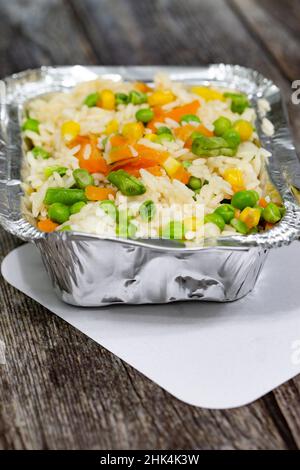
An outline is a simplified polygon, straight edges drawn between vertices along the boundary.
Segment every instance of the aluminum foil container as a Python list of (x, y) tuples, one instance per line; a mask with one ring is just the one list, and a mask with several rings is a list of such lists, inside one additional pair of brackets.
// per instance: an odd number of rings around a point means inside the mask
[[(127, 303), (136, 304), (194, 300), (229, 301), (238, 299), (250, 292), (254, 286), (270, 249), (288, 244), (299, 238), (300, 214), (298, 199), (300, 184), (300, 167), (290, 135), (285, 110), (279, 90), (274, 83), (255, 71), (238, 66), (219, 64), (205, 67), (84, 67), (80, 66), (64, 67), (45, 67), (16, 74), (5, 79), (6, 97), (3, 86), (0, 114), (0, 222), (6, 230), (22, 239), (36, 244), (39, 250), (56, 292), (63, 301), (79, 306), (98, 306)], [(263, 146), (272, 153), (267, 165), (267, 170), (272, 181), (282, 196), (286, 209), (286, 215), (271, 231), (246, 236), (236, 235), (205, 240), (202, 247), (186, 247), (171, 241), (155, 240), (104, 239), (97, 236), (70, 232), (42, 233), (23, 217), (21, 206), (22, 191), (21, 184), (22, 149), (21, 122), (26, 102), (36, 96), (55, 91), (66, 91), (80, 82), (93, 79), (100, 75), (113, 80), (138, 80), (150, 82), (157, 71), (165, 71), (175, 80), (196, 84), (212, 85), (236, 89), (246, 93), (256, 108), (258, 98), (265, 98), (271, 104), (271, 111), (268, 116), (275, 128), (275, 134), (271, 138), (262, 134), (259, 119), (256, 126)]]

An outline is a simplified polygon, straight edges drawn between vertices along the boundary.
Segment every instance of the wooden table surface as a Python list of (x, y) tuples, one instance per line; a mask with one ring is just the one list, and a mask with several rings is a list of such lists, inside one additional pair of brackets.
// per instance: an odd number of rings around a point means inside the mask
[[(0, 367), (0, 449), (133, 449), (137, 448), (160, 449), (295, 449), (300, 447), (300, 377), (290, 381), (249, 406), (227, 411), (212, 411), (189, 406), (176, 399), (112, 354), (36, 303), (10, 286), (2, 278), (0, 282), (1, 296), (0, 337), (6, 344), (6, 364)], [(254, 68), (274, 80), (281, 88), (286, 98), (296, 145), (300, 145), (300, 107), (291, 103), (291, 80), (300, 79), (300, 6), (298, 0), (156, 0), (152, 1), (140, 0), (0, 0), (0, 75), (4, 76), (25, 69), (43, 65), (92, 64), (164, 64), (193, 65), (223, 62), (240, 64)], [(21, 243), (1, 230), (1, 257)]]

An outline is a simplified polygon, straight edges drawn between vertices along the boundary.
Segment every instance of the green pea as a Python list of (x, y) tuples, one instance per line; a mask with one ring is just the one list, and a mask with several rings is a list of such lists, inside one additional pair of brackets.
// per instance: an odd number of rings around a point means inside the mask
[(139, 91), (133, 90), (129, 92), (129, 102), (136, 105), (146, 103), (147, 101), (147, 95), (144, 93)]
[(240, 144), (241, 140), (240, 135), (236, 130), (232, 129), (229, 129), (225, 131), (222, 137), (226, 140), (227, 143), (230, 148), (235, 148)]
[(48, 209), (48, 215), (50, 219), (54, 222), (61, 224), (65, 222), (69, 219), (70, 213), (70, 211), (68, 207), (64, 204), (58, 202), (50, 205)]
[(237, 93), (226, 92), (225, 94), (224, 92), (224, 97), (232, 99), (231, 100), (231, 111), (240, 114), (242, 114), (246, 108), (250, 105), (247, 97), (245, 94)]
[(28, 118), (24, 123), (22, 127), (23, 132), (24, 131), (28, 130), (36, 133), (39, 134), (39, 126), (40, 122), (37, 120), (32, 118)]
[(72, 215), (80, 212), (82, 208), (86, 205), (86, 202), (82, 201), (79, 201), (75, 203), (70, 207), (70, 214), (72, 214)]
[(44, 202), (47, 206), (58, 202), (69, 206), (79, 201), (86, 201), (85, 191), (81, 189), (76, 189), (56, 188), (48, 188), (45, 195)]
[(216, 209), (215, 209), (214, 213), (219, 215), (222, 217), (226, 224), (228, 224), (234, 217), (235, 210), (233, 206), (230, 204), (223, 204)]
[(235, 193), (232, 198), (231, 203), (234, 207), (239, 209), (242, 210), (247, 207), (254, 207), (256, 204), (259, 198), (259, 196), (257, 192), (253, 190), (244, 190)]
[(279, 221), (281, 218), (281, 212), (278, 206), (275, 204), (271, 202), (264, 208), (262, 215), (263, 219), (267, 222), (271, 223), (275, 223)]
[(231, 128), (232, 124), (230, 120), (227, 117), (221, 116), (213, 122), (214, 128), (214, 134), (217, 136), (222, 136), (227, 130)]
[(124, 195), (129, 196), (134, 196), (146, 193), (146, 188), (142, 182), (138, 179), (123, 170), (118, 170), (110, 172), (107, 178), (110, 182), (118, 188)]
[(161, 236), (162, 238), (173, 239), (182, 240), (184, 237), (185, 233), (184, 224), (181, 222), (172, 220), (162, 228), (161, 232)]
[(165, 126), (160, 126), (157, 130), (157, 135), (166, 134), (171, 134), (172, 136), (172, 132), (171, 129)]
[(180, 118), (180, 124), (186, 124), (184, 123), (194, 122), (199, 123), (201, 122), (197, 115), (191, 114), (186, 114)]
[(129, 96), (127, 94), (123, 93), (116, 93), (115, 96), (115, 100), (117, 105), (119, 104), (123, 104), (125, 105), (129, 103)]
[(212, 213), (210, 214), (205, 215), (204, 219), (204, 223), (213, 223), (218, 226), (222, 232), (225, 226), (225, 222), (222, 216), (216, 213)]
[(173, 142), (175, 140), (173, 136), (174, 135), (172, 135), (168, 133), (162, 133), (156, 137), (155, 142), (162, 144), (165, 141), (169, 142)]
[(239, 114), (242, 114), (247, 107), (249, 107), (249, 103), (246, 97), (241, 96), (236, 98), (232, 101), (231, 108), (232, 111)]
[(141, 205), (139, 209), (139, 213), (143, 221), (151, 221), (155, 215), (156, 211), (156, 207), (154, 202), (151, 200), (147, 200)]
[(84, 104), (89, 107), (95, 107), (100, 98), (100, 94), (97, 92), (93, 93), (92, 93), (87, 96), (84, 101)]
[(73, 175), (76, 185), (81, 189), (83, 189), (90, 185), (94, 185), (94, 180), (92, 176), (87, 170), (79, 168), (73, 171)]
[(190, 161), (183, 161), (183, 163), (182, 163), (185, 169), (189, 168), (192, 164)]
[(113, 219), (113, 220), (118, 221), (119, 218), (118, 209), (113, 201), (109, 200), (102, 200), (99, 205), (102, 210)]
[(147, 123), (152, 120), (154, 116), (154, 112), (149, 108), (144, 108), (139, 110), (138, 110), (135, 115), (137, 121), (140, 121), (144, 123)]
[(52, 174), (56, 172), (57, 173), (61, 176), (64, 176), (69, 168), (61, 166), (55, 165), (52, 166), (47, 167), (44, 169), (44, 173), (47, 178), (49, 178)]
[(249, 190), (250, 194), (251, 193), (253, 197), (254, 200), (255, 198), (255, 205), (259, 200), (259, 193), (258, 195), (257, 191), (253, 190)]
[(191, 176), (187, 184), (187, 185), (190, 189), (195, 190), (193, 191), (200, 190), (202, 187), (202, 180), (200, 178), (193, 176)]
[(35, 159), (36, 158), (46, 159), (50, 158), (50, 154), (46, 150), (41, 147), (37, 146), (36, 146), (32, 149), (32, 153)]
[(242, 221), (238, 219), (234, 218), (230, 221), (230, 225), (238, 232), (242, 234), (247, 234), (248, 232), (248, 228), (246, 224)]

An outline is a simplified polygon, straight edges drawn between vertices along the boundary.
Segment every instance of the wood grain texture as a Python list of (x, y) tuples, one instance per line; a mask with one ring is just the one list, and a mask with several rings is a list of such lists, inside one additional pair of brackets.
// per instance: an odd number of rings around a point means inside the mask
[[(5, 342), (7, 363), (0, 366), (0, 449), (132, 449), (136, 448), (179, 449), (292, 449), (300, 447), (300, 378), (291, 381), (251, 405), (238, 409), (222, 411), (204, 410), (180, 402), (125, 363), (57, 317), (10, 286), (2, 278), (0, 282), (1, 296), (0, 337)], [(133, 0), (40, 0), (12, 1), (0, 0), (1, 27), (0, 32), (0, 72), (2, 76), (20, 70), (45, 64), (205, 64), (211, 62), (237, 63), (257, 69), (280, 85), (288, 103), (290, 99), (290, 80), (297, 78), (299, 63), (293, 63), (294, 57), (300, 58), (294, 44), (299, 36), (299, 8), (294, 1), (214, 0), (156, 0), (152, 2)], [(21, 242), (0, 231), (0, 253), (2, 257)], [(300, 142), (299, 109), (289, 102), (289, 109), (298, 146)], [(285, 51), (281, 39), (292, 41)], [(293, 10), (292, 20), (287, 14)]]

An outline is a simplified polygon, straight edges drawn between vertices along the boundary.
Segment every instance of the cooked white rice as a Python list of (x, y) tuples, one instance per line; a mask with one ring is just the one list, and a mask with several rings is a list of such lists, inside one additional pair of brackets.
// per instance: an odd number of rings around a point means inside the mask
[[(204, 224), (202, 215), (212, 213), (224, 199), (230, 199), (234, 193), (233, 187), (224, 177), (226, 170), (234, 168), (240, 170), (244, 183), (244, 189), (257, 191), (260, 197), (267, 195), (262, 183), (262, 173), (264, 169), (264, 161), (270, 154), (258, 145), (256, 132), (253, 132), (250, 139), (241, 143), (234, 156), (217, 155), (206, 158), (196, 156), (175, 133), (181, 124), (170, 117), (156, 121), (154, 129), (166, 125), (173, 133), (174, 137), (173, 141), (154, 142), (146, 138), (154, 134), (147, 126), (143, 134), (136, 143), (157, 152), (167, 152), (169, 156), (182, 163), (189, 162), (188, 173), (205, 183), (197, 194), (183, 182), (170, 176), (165, 170), (162, 164), (160, 176), (152, 174), (147, 168), (139, 170), (139, 177), (146, 190), (143, 194), (135, 196), (126, 196), (118, 189), (115, 196), (109, 195), (119, 210), (127, 208), (138, 237), (159, 237), (163, 226), (174, 220), (184, 223), (186, 219), (194, 218), (196, 213), (202, 219), (201, 223), (191, 224), (185, 232), (185, 241), (200, 244), (204, 237), (233, 234), (236, 230), (230, 225), (226, 224), (222, 232), (216, 224), (209, 222)], [(63, 92), (32, 100), (28, 107), (28, 115), (39, 122), (39, 133), (24, 129), (23, 136), (26, 143), (25, 154), (24, 183), (26, 212), (38, 222), (47, 218), (48, 208), (43, 202), (48, 188), (70, 188), (74, 186), (73, 170), (80, 168), (78, 154), (81, 145), (74, 145), (71, 149), (62, 133), (62, 125), (68, 121), (76, 122), (80, 127), (80, 136), (97, 135), (97, 148), (101, 150), (104, 158), (108, 163), (112, 149), (110, 141), (111, 136), (122, 132), (124, 125), (136, 122), (136, 112), (149, 106), (145, 103), (141, 104), (118, 104), (112, 111), (98, 106), (89, 107), (83, 104), (87, 95), (109, 89), (114, 93), (128, 93), (135, 88), (135, 84), (129, 83), (104, 81), (99, 80), (82, 83), (68, 93)], [(242, 119), (255, 126), (256, 114), (253, 108), (247, 107), (241, 115), (231, 110), (230, 99), (206, 99), (193, 91), (181, 83), (174, 83), (166, 75), (158, 74), (154, 80), (154, 88), (160, 90), (167, 90), (175, 95), (173, 101), (162, 105), (162, 113), (168, 113), (176, 108), (196, 100), (200, 103), (196, 115), (208, 131), (213, 131), (215, 120), (221, 116), (229, 118), (232, 123)], [(116, 221), (102, 210), (98, 201), (89, 201), (78, 213), (71, 215), (67, 221), (57, 226), (56, 231), (66, 226), (72, 230), (106, 236), (116, 236)], [(150, 199), (156, 206), (156, 213), (150, 224), (142, 219), (139, 212), (141, 204)], [(274, 131), (273, 125), (265, 116), (268, 110), (267, 104), (261, 100), (260, 107), (265, 132), (270, 136)], [(93, 175), (95, 187), (112, 187), (104, 174), (96, 171)], [(41, 147), (50, 154), (49, 158), (36, 158), (28, 145), (28, 140), (35, 147)], [(68, 168), (64, 176), (55, 171), (48, 177), (44, 170), (54, 165)], [(117, 128), (109, 135), (105, 134), (106, 128), (114, 119), (117, 123)], [(86, 145), (83, 154), (85, 161), (90, 159), (92, 152), (92, 145)], [(132, 158), (138, 158), (139, 154), (133, 144), (129, 145)], [(150, 90), (146, 92), (148, 96), (152, 94)], [(224, 90), (214, 90), (222, 94)]]

